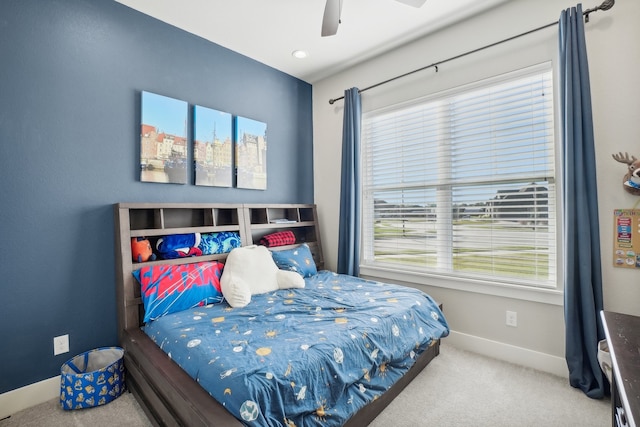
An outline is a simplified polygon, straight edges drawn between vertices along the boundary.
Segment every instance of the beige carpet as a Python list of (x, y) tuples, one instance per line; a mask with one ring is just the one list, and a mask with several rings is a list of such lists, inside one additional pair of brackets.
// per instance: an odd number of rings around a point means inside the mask
[[(569, 386), (566, 379), (471, 353), (448, 346), (445, 339), (440, 355), (374, 420), (370, 427), (412, 427), (421, 426), (444, 427), (464, 426), (483, 427), (521, 426), (526, 427), (598, 427), (611, 425), (609, 400), (594, 400), (587, 397), (580, 391)], [(151, 425), (131, 394), (126, 393), (114, 401), (102, 407), (64, 412), (56, 399), (15, 414), (8, 419), (0, 420), (0, 427), (30, 426), (37, 427), (95, 427), (110, 426), (145, 427)]]
[(441, 353), (373, 422), (369, 427), (408, 427), (423, 426), (452, 427), (457, 426), (492, 427), (602, 427), (611, 425), (610, 399), (597, 400), (591, 399), (582, 392), (570, 386), (567, 379), (453, 348), (444, 344)]
[(152, 425), (136, 401), (132, 394), (125, 392), (124, 394), (106, 405), (98, 407), (68, 411), (62, 410), (58, 398), (17, 413), (6, 419), (0, 421), (0, 427), (101, 427), (106, 426), (147, 427)]

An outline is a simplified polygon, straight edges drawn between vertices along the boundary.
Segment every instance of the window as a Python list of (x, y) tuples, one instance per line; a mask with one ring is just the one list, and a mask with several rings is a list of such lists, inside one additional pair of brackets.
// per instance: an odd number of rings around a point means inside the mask
[(552, 73), (550, 63), (484, 81), (433, 96), (367, 113), (363, 118), (363, 265), (545, 288), (556, 288), (556, 186), (555, 171)]

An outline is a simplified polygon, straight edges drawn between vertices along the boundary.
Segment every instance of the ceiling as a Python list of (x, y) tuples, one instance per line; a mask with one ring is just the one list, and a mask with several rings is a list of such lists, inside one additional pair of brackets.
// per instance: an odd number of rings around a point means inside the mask
[[(337, 34), (329, 37), (320, 37), (325, 0), (115, 0), (127, 6), (308, 82), (313, 83), (363, 61), (509, 0), (429, 0), (419, 9), (391, 0), (343, 0), (341, 19)], [(292, 57), (293, 50), (305, 50), (309, 56), (303, 60)]]

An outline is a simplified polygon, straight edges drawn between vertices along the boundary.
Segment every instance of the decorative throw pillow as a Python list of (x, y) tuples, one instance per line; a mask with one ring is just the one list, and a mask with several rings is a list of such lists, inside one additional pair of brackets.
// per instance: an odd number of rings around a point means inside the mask
[(203, 305), (222, 302), (223, 298), (220, 282), (223, 266), (221, 262), (202, 262), (193, 264), (175, 265), (159, 265), (147, 266), (133, 272), (134, 276), (141, 285), (141, 295), (145, 309), (144, 323), (148, 322), (164, 315)]
[(299, 274), (304, 278), (317, 274), (317, 268), (309, 247), (306, 243), (292, 249), (279, 251), (272, 251), (272, 257), (279, 269), (293, 271)]
[(228, 253), (233, 249), (241, 246), (241, 240), (238, 232), (222, 231), (224, 232), (208, 233), (202, 234), (200, 243), (198, 247), (202, 250), (203, 255), (219, 254)]
[(272, 258), (268, 249), (263, 246), (253, 245), (234, 249), (228, 255), (220, 282), (223, 295), (227, 302), (233, 307), (245, 307), (251, 300), (251, 296), (274, 291), (280, 289), (295, 287), (304, 287), (304, 281), (299, 275), (279, 270)]
[(264, 236), (260, 239), (260, 244), (267, 247), (273, 247), (289, 245), (295, 244), (296, 240), (295, 234), (290, 230), (286, 230), (284, 231), (276, 232), (268, 234)]

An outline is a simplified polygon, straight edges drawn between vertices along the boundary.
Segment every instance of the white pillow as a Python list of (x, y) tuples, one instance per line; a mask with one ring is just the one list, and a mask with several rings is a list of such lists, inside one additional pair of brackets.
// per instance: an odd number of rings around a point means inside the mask
[(278, 284), (280, 289), (299, 288), (305, 288), (305, 282), (301, 275), (294, 271), (282, 270), (278, 269), (277, 274)]
[(253, 245), (234, 249), (228, 255), (220, 281), (223, 296), (232, 307), (245, 307), (251, 300), (251, 296), (283, 289), (295, 287), (300, 288), (304, 287), (304, 280), (298, 273), (279, 270), (272, 258), (270, 251), (264, 246)]

